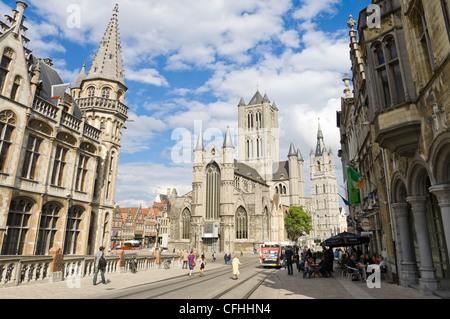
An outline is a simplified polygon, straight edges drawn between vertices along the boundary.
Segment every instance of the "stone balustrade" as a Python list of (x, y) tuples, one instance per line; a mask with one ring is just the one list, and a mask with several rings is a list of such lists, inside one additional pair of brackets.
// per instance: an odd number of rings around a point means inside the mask
[[(50, 255), (48, 256), (0, 256), (0, 288), (22, 284), (30, 284), (42, 282), (71, 280), (75, 278), (81, 278), (94, 275), (94, 256), (78, 256), (72, 255), (62, 256), (59, 262), (57, 257)], [(120, 255), (116, 253), (116, 255), (106, 255), (107, 266), (105, 274), (120, 273), (126, 273), (130, 272), (130, 261), (133, 255), (128, 255), (122, 254), (122, 264)], [(135, 255), (138, 271), (150, 271), (162, 266), (156, 264), (156, 258), (152, 255)], [(179, 266), (179, 256), (175, 255), (164, 255), (163, 259), (167, 258), (171, 260), (171, 267), (175, 267)], [(55, 267), (55, 260), (57, 264), (58, 271), (52, 272)]]

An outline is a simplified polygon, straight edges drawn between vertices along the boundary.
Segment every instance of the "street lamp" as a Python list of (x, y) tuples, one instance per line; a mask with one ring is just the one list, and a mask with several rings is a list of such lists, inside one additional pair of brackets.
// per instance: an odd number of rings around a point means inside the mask
[(159, 237), (160, 221), (159, 222), (158, 217), (156, 217), (156, 223), (155, 221), (156, 231), (155, 247), (156, 248), (158, 247)]

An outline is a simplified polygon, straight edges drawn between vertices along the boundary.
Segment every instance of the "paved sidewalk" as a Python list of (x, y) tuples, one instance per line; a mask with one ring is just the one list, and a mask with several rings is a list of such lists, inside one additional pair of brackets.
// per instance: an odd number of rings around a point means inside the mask
[[(360, 299), (443, 299), (437, 296), (424, 296), (414, 289), (391, 284), (383, 280), (381, 288), (368, 288), (365, 283), (348, 281), (341, 277), (340, 272), (335, 272), (333, 278), (320, 278), (302, 279), (301, 274), (295, 271), (293, 276), (288, 276), (286, 270), (281, 269), (267, 279), (254, 293), (250, 298), (255, 299)], [(22, 284), (17, 286), (0, 288), (0, 299), (95, 299), (100, 297), (103, 293), (162, 280), (169, 278), (180, 276), (180, 280), (190, 272), (177, 264), (169, 269), (162, 268), (139, 271), (135, 274), (129, 273), (122, 273), (106, 274), (107, 284), (100, 284), (93, 286), (93, 276), (57, 282), (43, 282)], [(218, 262), (212, 263), (208, 257), (205, 275), (210, 270), (232, 266), (225, 265), (219, 254)], [(244, 255), (240, 261), (255, 260), (255, 255)], [(193, 274), (198, 276), (200, 267), (196, 266)], [(102, 282), (99, 275), (97, 281)]]
[[(105, 292), (163, 280), (169, 278), (180, 276), (187, 276), (189, 270), (181, 268), (181, 265), (176, 264), (169, 269), (165, 269), (161, 264), (161, 268), (157, 269), (142, 270), (134, 274), (130, 272), (122, 273), (104, 274), (108, 284), (101, 284), (101, 276), (99, 273), (97, 279), (98, 284), (93, 286), (93, 276), (88, 276), (83, 278), (54, 282), (48, 282), (27, 283), (16, 286), (4, 287), (0, 288), (0, 299), (73, 299), (88, 298), (93, 299)], [(207, 266), (205, 273), (209, 270), (225, 267), (224, 262), (219, 259), (215, 264), (207, 260)], [(195, 276), (199, 274), (199, 268), (197, 264), (194, 271)]]

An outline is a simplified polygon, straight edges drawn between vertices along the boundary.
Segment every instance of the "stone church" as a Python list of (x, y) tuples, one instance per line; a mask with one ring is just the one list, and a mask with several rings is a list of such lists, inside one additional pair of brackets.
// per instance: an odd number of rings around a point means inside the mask
[(332, 151), (325, 148), (322, 133), (319, 126), (316, 152), (311, 155), (311, 177), (312, 197), (305, 197), (304, 162), (300, 149), (291, 143), (287, 159), (280, 161), (278, 108), (275, 102), (271, 103), (266, 93), (263, 97), (258, 90), (247, 105), (241, 97), (238, 107), (238, 124), (237, 145), (234, 145), (231, 129), (227, 128), (222, 147), (213, 143), (205, 150), (202, 132), (199, 132), (194, 152), (192, 191), (182, 196), (173, 191), (170, 199), (172, 207), (169, 246), (169, 250), (197, 247), (201, 250), (221, 252), (250, 251), (267, 241), (288, 241), (284, 227), (284, 219), (291, 206), (302, 206), (312, 217), (315, 230), (319, 231), (318, 236), (336, 234), (339, 229), (339, 212), (336, 176)]
[(27, 28), (24, 24), (26, 3), (17, 0), (17, 7), (0, 25), (0, 247), (2, 255), (46, 255), (51, 247), (58, 246), (64, 254), (82, 255), (95, 253), (100, 245), (109, 246), (111, 236), (110, 231), (114, 207), (114, 198), (122, 132), (129, 108), (124, 103), (125, 87), (117, 21), (117, 5), (87, 75), (84, 66), (73, 85), (64, 83), (53, 66), (50, 59), (37, 58), (28, 47)]

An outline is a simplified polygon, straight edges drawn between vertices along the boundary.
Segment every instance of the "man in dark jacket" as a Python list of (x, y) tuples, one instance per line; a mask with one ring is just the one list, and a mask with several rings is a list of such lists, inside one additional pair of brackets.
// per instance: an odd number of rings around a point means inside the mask
[(292, 247), (288, 246), (286, 251), (285, 254), (286, 262), (288, 271), (288, 275), (293, 275), (293, 267), (292, 265), (293, 261), (293, 257), (294, 253), (291, 248)]

